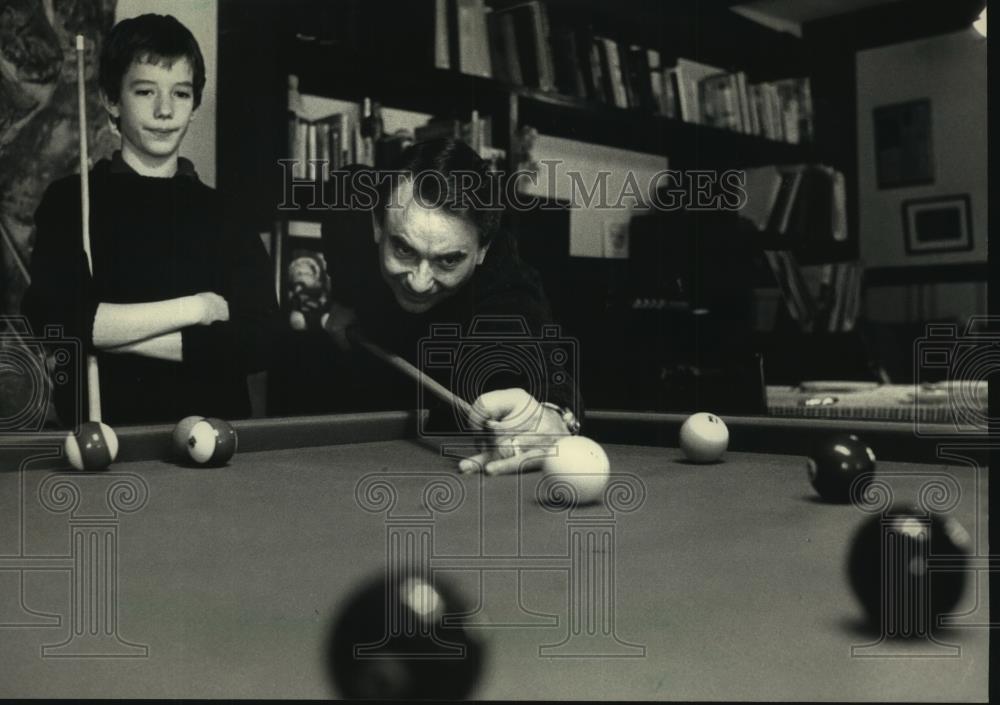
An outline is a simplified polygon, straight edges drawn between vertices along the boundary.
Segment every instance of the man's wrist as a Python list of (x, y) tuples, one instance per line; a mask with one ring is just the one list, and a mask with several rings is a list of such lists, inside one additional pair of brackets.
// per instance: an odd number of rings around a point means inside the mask
[(542, 406), (556, 413), (562, 421), (570, 435), (579, 435), (581, 426), (579, 420), (576, 416), (573, 411), (568, 408), (561, 407), (551, 402), (541, 402)]

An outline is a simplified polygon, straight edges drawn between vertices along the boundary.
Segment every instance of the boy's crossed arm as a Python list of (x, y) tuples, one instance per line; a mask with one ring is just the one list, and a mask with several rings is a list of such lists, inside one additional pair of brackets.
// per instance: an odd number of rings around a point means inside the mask
[(197, 325), (209, 325), (218, 321), (225, 322), (229, 320), (229, 307), (226, 299), (212, 292), (203, 292), (198, 294), (153, 302), (125, 304), (101, 303), (97, 307), (93, 329), (94, 346), (110, 353), (129, 353), (178, 362), (183, 361), (183, 349), (181, 329)]

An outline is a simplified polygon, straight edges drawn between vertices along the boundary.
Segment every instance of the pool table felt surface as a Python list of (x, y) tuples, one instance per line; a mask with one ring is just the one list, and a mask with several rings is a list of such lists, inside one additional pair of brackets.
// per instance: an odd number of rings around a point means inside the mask
[[(729, 452), (721, 464), (687, 465), (676, 448), (606, 444), (613, 471), (641, 493), (641, 507), (611, 514), (603, 505), (559, 512), (539, 505), (535, 492), (541, 473), (499, 477), (455, 474), (455, 460), (414, 439), (238, 453), (227, 468), (190, 468), (159, 460), (118, 463), (107, 474), (66, 474), (88, 496), (103, 497), (110, 475), (135, 476), (149, 491), (144, 507), (118, 517), (118, 634), (125, 641), (148, 646), (147, 657), (128, 659), (42, 658), (40, 648), (68, 638), (68, 617), (45, 628), (0, 628), (0, 697), (327, 697), (333, 693), (323, 666), (323, 646), (340, 599), (385, 566), (387, 514), (363, 510), (356, 495), (363, 477), (390, 476), (399, 498), (392, 518), (426, 516), (420, 493), (429, 481), (446, 482), (458, 506), (433, 515), (433, 560), (472, 598), (485, 594), (481, 622), (533, 625), (482, 628), (490, 654), (476, 698), (986, 701), (989, 633), (981, 627), (941, 630), (938, 644), (892, 642), (854, 657), (851, 648), (878, 641), (864, 626), (845, 573), (846, 552), (854, 529), (868, 516), (854, 506), (824, 504), (813, 496), (802, 456)], [(613, 521), (615, 632), (632, 658), (551, 658), (540, 656), (539, 647), (563, 642), (567, 633), (567, 523), (588, 517)], [(0, 555), (65, 556), (69, 550), (69, 517), (40, 507), (39, 486), (53, 473), (27, 464), (21, 472), (0, 473)], [(878, 468), (898, 499), (914, 501), (921, 484), (941, 473), (956, 480), (962, 493), (952, 512), (986, 550), (987, 472), (970, 465), (883, 463)], [(23, 572), (22, 604), (40, 614), (69, 614), (68, 572), (32, 570)], [(987, 578), (971, 575), (959, 610), (968, 624), (986, 622)], [(17, 572), (0, 569), (0, 623), (17, 608)]]

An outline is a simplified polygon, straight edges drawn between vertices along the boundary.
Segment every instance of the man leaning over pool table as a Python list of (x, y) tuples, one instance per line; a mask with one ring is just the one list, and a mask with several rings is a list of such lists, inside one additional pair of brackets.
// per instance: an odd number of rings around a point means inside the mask
[[(488, 164), (463, 142), (440, 138), (407, 147), (391, 172), (380, 174), (367, 194), (373, 207), (331, 213), (323, 222), (324, 248), (331, 272), (330, 316), (323, 316), (323, 327), (335, 341), (337, 374), (343, 381), (340, 405), (346, 409), (412, 408), (417, 397), (413, 383), (351, 342), (346, 331), (355, 326), (367, 339), (417, 365), (419, 341), (428, 337), (432, 324), (458, 324), (466, 336), (475, 317), (488, 316), (526, 323), (532, 337), (553, 320), (538, 274), (518, 257), (515, 238), (499, 227), (503, 209), (493, 200)], [(469, 426), (492, 432), (493, 442), (484, 452), (459, 462), (460, 470), (504, 473), (539, 465), (546, 447), (565, 435), (577, 432), (582, 409), (572, 376), (565, 369), (560, 377), (546, 369), (542, 400), (526, 392), (527, 378), (503, 365), (482, 375), (484, 391), (472, 403)], [(439, 418), (450, 418), (450, 410), (432, 407), (432, 415), (445, 411)], [(437, 370), (421, 369), (448, 386)], [(499, 334), (490, 341), (507, 339)]]

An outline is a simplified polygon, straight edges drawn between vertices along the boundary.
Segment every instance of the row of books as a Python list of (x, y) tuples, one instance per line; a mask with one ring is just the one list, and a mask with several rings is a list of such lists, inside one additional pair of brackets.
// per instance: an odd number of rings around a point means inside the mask
[[(287, 157), (293, 161), (292, 176), (297, 179), (326, 180), (330, 169), (339, 169), (347, 164), (362, 163), (374, 163), (370, 146), (362, 135), (361, 124), (349, 113), (336, 113), (317, 119), (309, 119), (305, 113), (296, 75), (288, 75), (288, 134)], [(325, 161), (329, 169), (318, 169), (316, 161)]]
[[(722, 73), (711, 74), (698, 80), (694, 88), (697, 92), (697, 117), (693, 119), (682, 114), (685, 120), (795, 144), (811, 142), (813, 137), (813, 115), (810, 82), (808, 78), (792, 78), (749, 85), (745, 72)], [(667, 71), (665, 80), (680, 82), (688, 79), (676, 68)], [(693, 98), (690, 84), (681, 94)], [(685, 66), (694, 62), (680, 60)]]
[(812, 138), (812, 103), (809, 79), (799, 77), (749, 85), (745, 72), (727, 72), (722, 68), (679, 57), (675, 66), (665, 66), (659, 50), (594, 34), (577, 27), (552, 27), (544, 1), (534, 0), (490, 8), (481, 0), (435, 0), (435, 65), (519, 85), (630, 109), (638, 109), (693, 123), (709, 125), (792, 143), (809, 142)]
[[(831, 332), (847, 332), (854, 329), (860, 312), (863, 269), (863, 264), (857, 260), (824, 264), (811, 273), (813, 277), (807, 277), (798, 263), (793, 253), (787, 250), (766, 250), (764, 254), (789, 315), (805, 333), (821, 330)], [(810, 279), (814, 279), (814, 286), (810, 286)]]
[(811, 287), (795, 257), (795, 251), (847, 240), (846, 193), (843, 173), (823, 164), (768, 166), (745, 170), (747, 201), (739, 214), (759, 231), (775, 237), (764, 254), (791, 318), (805, 331), (825, 329), (831, 332), (848, 331), (854, 327), (860, 308), (862, 265), (857, 261), (825, 264), (818, 270), (818, 279)]
[(739, 213), (760, 231), (789, 238), (789, 242), (820, 241), (840, 242), (847, 240), (846, 187), (843, 174), (828, 166), (816, 164), (803, 165), (765, 166), (745, 170), (747, 202)]
[(348, 164), (362, 163), (365, 149), (358, 125), (353, 123), (349, 114), (334, 114), (315, 120), (289, 116), (289, 140), (288, 157), (294, 161), (292, 173), (294, 178), (315, 180), (318, 175), (322, 181), (326, 180), (328, 170), (317, 171), (316, 161), (321, 160), (326, 162), (329, 169), (337, 170)]
[(488, 116), (482, 116), (474, 109), (468, 121), (464, 121), (454, 118), (438, 118), (430, 120), (427, 124), (415, 128), (414, 137), (417, 142), (439, 138), (453, 138), (462, 140), (482, 155), (492, 150), (492, 118)]
[[(301, 97), (297, 91), (297, 80), (291, 75), (289, 82), (288, 139), (288, 157), (293, 160), (292, 178), (327, 181), (330, 170), (338, 170), (348, 165), (363, 165), (384, 168), (392, 164), (403, 149), (414, 142), (443, 137), (449, 137), (464, 140), (497, 170), (503, 167), (506, 151), (492, 147), (492, 119), (473, 110), (469, 121), (454, 119), (432, 119), (426, 124), (415, 128), (412, 133), (405, 129), (391, 135), (383, 133), (380, 107), (366, 98), (357, 114), (350, 112), (330, 114), (317, 119), (309, 119), (301, 108)], [(317, 162), (326, 162), (328, 168), (323, 170)]]

